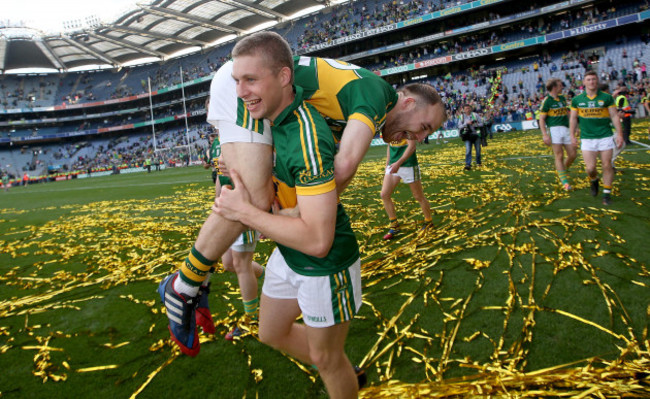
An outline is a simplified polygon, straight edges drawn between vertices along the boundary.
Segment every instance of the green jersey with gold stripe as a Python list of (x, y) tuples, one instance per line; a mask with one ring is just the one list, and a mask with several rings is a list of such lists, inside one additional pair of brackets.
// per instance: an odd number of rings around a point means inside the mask
[[(294, 61), (294, 83), (304, 88), (304, 99), (314, 106), (326, 120), (337, 140), (340, 140), (343, 129), (349, 120), (359, 120), (368, 126), (374, 134), (382, 129), (386, 120), (386, 114), (397, 104), (398, 94), (389, 83), (369, 70), (344, 62), (328, 59), (295, 56)], [(264, 133), (264, 122), (253, 119), (241, 99), (237, 98), (235, 82), (232, 78), (232, 61), (228, 61), (218, 70), (212, 80), (210, 104), (207, 121), (219, 128), (219, 121), (227, 121), (243, 128), (259, 133)]]
[(216, 135), (209, 149), (206, 153), (205, 162), (209, 164), (214, 168), (218, 168), (218, 160), (221, 155), (221, 147), (218, 135)]
[[(404, 139), (399, 142), (395, 143), (389, 143), (389, 163), (392, 164), (396, 162), (401, 158), (408, 147), (408, 139)], [(411, 156), (408, 157), (404, 163), (402, 163), (401, 167), (407, 167), (418, 166), (418, 160), (415, 151)]]
[(218, 134), (214, 139), (209, 150), (206, 155), (206, 163), (210, 163), (213, 168), (217, 173), (219, 181), (222, 186), (227, 184), (231, 186), (232, 182), (230, 178), (222, 175), (219, 169), (218, 164), (219, 157), (221, 156), (221, 147), (220, 142)]
[[(334, 178), (334, 158), (336, 150), (333, 136), (327, 124), (314, 107), (303, 101), (303, 89), (296, 85), (296, 96), (293, 103), (284, 110), (274, 121), (272, 128), (275, 151), (274, 179), (280, 204), (283, 208), (296, 206), (297, 195), (304, 196), (318, 195), (336, 190)], [(311, 276), (321, 276), (333, 274), (348, 268), (359, 258), (359, 248), (348, 217), (339, 202), (337, 210), (334, 242), (328, 254), (322, 258), (313, 257), (279, 244), (277, 245), (290, 268), (299, 274)]]
[(569, 112), (568, 103), (566, 97), (560, 94), (557, 99), (553, 98), (550, 94), (543, 101), (540, 108), (540, 115), (547, 115), (545, 122), (547, 127), (562, 126), (569, 127), (569, 120), (568, 116)]
[(578, 115), (581, 139), (598, 139), (613, 136), (609, 108), (617, 109), (613, 98), (610, 94), (598, 91), (594, 97), (589, 97), (585, 91), (572, 99), (571, 106), (571, 110), (576, 110)]
[(356, 119), (367, 125), (374, 134), (382, 129), (386, 119), (386, 115), (397, 103), (398, 95), (391, 85), (379, 76), (370, 71), (352, 64), (331, 59), (299, 56), (294, 56), (295, 84), (304, 88), (304, 99), (316, 108), (324, 117), (335, 135), (336, 139), (340, 140), (343, 129), (349, 120)]

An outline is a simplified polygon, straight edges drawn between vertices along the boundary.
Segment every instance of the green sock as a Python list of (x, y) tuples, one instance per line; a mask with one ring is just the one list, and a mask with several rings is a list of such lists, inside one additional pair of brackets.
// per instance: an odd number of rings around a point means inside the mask
[(258, 318), (259, 302), (259, 298), (257, 297), (249, 301), (242, 301), (244, 306), (244, 310), (246, 314), (249, 318), (253, 320), (257, 320)]

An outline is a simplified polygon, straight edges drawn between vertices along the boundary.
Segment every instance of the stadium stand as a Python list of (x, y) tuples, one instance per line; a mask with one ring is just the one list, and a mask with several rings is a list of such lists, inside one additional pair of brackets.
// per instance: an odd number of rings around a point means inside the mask
[[(543, 97), (544, 83), (550, 76), (563, 78), (572, 93), (580, 91), (581, 79), (587, 69), (596, 69), (614, 88), (621, 80), (637, 92), (650, 84), (642, 69), (650, 62), (648, 28), (632, 22), (649, 18), (646, 1), (582, 0), (532, 3), (505, 0), (489, 2), (441, 0), (382, 1), (372, 2), (366, 0), (331, 7), (274, 29), (288, 39), (296, 52), (303, 55), (339, 58), (372, 69), (395, 85), (415, 80), (427, 80), (442, 92), (452, 117), (464, 102), (473, 102), (483, 109), (492, 108), (495, 123), (517, 122), (528, 118)], [(160, 156), (173, 163), (184, 158), (189, 150), (195, 159), (206, 143), (201, 138), (210, 129), (206, 123), (204, 106), (212, 73), (227, 60), (232, 44), (228, 43), (207, 52), (189, 55), (163, 62), (111, 70), (32, 75), (0, 75), (2, 110), (0, 114), (0, 158), (2, 168), (17, 177), (26, 171), (36, 175), (110, 168), (114, 165), (140, 165), (148, 156)], [(152, 135), (151, 112), (154, 116), (155, 146)], [(181, 89), (181, 68), (185, 95), (185, 108)], [(445, 127), (453, 128), (455, 119), (451, 117)], [(153, 106), (149, 107), (149, 81)]]

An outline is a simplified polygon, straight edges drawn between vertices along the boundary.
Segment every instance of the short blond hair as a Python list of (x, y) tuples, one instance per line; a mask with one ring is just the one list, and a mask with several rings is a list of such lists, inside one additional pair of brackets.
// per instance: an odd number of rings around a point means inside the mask
[(551, 78), (547, 80), (546, 84), (546, 88), (549, 92), (557, 86), (563, 84), (563, 82), (558, 78)]
[(276, 74), (284, 67), (288, 67), (291, 72), (291, 82), (293, 83), (294, 72), (293, 63), (293, 55), (290, 47), (287, 41), (280, 35), (274, 32), (257, 32), (242, 39), (235, 45), (232, 51), (232, 57), (261, 55), (264, 60), (266, 65)]

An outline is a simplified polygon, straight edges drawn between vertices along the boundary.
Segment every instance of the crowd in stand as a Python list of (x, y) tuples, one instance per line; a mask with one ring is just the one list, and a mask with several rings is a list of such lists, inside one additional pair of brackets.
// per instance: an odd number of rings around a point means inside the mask
[[(542, 70), (562, 79), (570, 96), (582, 91), (582, 78), (585, 70), (595, 68), (601, 72), (601, 80), (616, 86), (620, 84), (628, 86), (632, 93), (631, 104), (637, 104), (642, 93), (650, 90), (650, 86), (645, 63), (641, 62), (642, 54), (627, 54), (624, 49), (623, 58), (629, 58), (629, 66), (617, 70), (605, 53), (569, 51), (558, 59), (546, 54), (521, 66), (472, 69), (465, 72), (441, 76), (430, 80), (444, 98), (450, 116), (444, 128), (454, 128), (463, 104), (470, 104), (494, 123), (506, 123), (532, 119), (546, 93)], [(574, 10), (556, 17), (541, 17), (514, 25), (506, 29), (458, 37), (449, 42), (437, 42), (394, 53), (379, 64), (360, 64), (371, 69), (381, 69), (503, 43), (509, 35), (517, 33), (533, 36), (560, 29), (590, 24), (612, 17), (616, 11), (613, 6), (605, 10), (593, 8)], [(360, 31), (394, 23), (463, 3), (468, 1), (438, 0), (431, 1), (413, 0), (400, 2), (391, 1), (380, 4), (366, 1), (353, 2), (348, 11), (338, 12), (330, 20), (323, 20), (321, 15), (305, 21), (305, 32), (295, 45), (298, 50)], [(67, 160), (67, 170), (97, 170), (117, 165), (141, 165), (146, 158), (155, 157), (153, 141), (149, 134), (129, 138), (124, 145), (117, 139), (105, 144), (66, 144), (57, 149), (52, 156), (57, 160)], [(173, 129), (158, 135), (155, 148), (167, 148), (166, 158), (185, 159), (187, 150), (184, 130)], [(199, 61), (183, 70), (183, 81), (209, 75), (225, 61), (225, 57), (213, 57)], [(180, 72), (176, 67), (162, 66), (150, 73), (152, 90), (181, 83)], [(190, 145), (194, 153), (202, 153), (205, 143), (197, 137), (203, 137), (209, 128), (206, 124), (191, 126)], [(137, 90), (122, 83), (112, 90), (111, 98), (120, 98), (148, 91), (147, 79), (142, 79)], [(92, 75), (84, 75), (79, 81), (83, 88), (77, 98), (66, 98), (70, 102), (82, 100), (94, 100)], [(521, 79), (516, 84), (506, 85), (503, 78), (513, 72), (535, 75), (535, 88), (525, 85)], [(125, 124), (125, 120), (113, 119), (101, 122), (83, 122), (81, 130), (97, 126)], [(157, 109), (154, 118), (170, 116), (181, 112), (178, 105)], [(464, 26), (478, 21), (462, 21), (455, 19), (445, 22), (451, 30), (456, 23)], [(487, 21), (501, 18), (496, 12), (485, 15)], [(89, 155), (77, 155), (84, 146), (90, 146)], [(188, 110), (197, 109), (203, 106), (196, 102)], [(641, 38), (647, 47), (649, 37), (645, 35)], [(22, 98), (26, 93), (16, 93), (16, 98)], [(135, 70), (126, 72), (122, 80)], [(625, 38), (620, 36), (619, 41), (624, 42)], [(151, 118), (147, 114), (142, 120)], [(33, 162), (27, 168), (34, 168)]]
[[(470, 0), (410, 0), (375, 2), (363, 0), (340, 6), (329, 20), (320, 13), (304, 21), (304, 32), (293, 45), (295, 50), (305, 49), (315, 44), (326, 42), (358, 32), (407, 20), (439, 10), (468, 3)], [(383, 57), (380, 63), (370, 64), (361, 62), (360, 65), (370, 69), (381, 69), (475, 49), (503, 43), (514, 34), (533, 36), (592, 23), (611, 18), (616, 12), (616, 6), (612, 5), (603, 11), (594, 7), (574, 10), (556, 17), (542, 16), (498, 31), (456, 37), (450, 42), (437, 42), (416, 47)], [(145, 67), (146, 73), (140, 77), (142, 67), (126, 68), (117, 83), (110, 80), (101, 82), (101, 89), (95, 81), (97, 74), (86, 73), (76, 82), (69, 81), (71, 92), (59, 99), (64, 102), (73, 103), (122, 98), (148, 92), (148, 77), (151, 81), (151, 89), (156, 90), (181, 83), (179, 67), (181, 63), (173, 63), (164, 65)], [(208, 58), (184, 62), (183, 80), (187, 81), (209, 75), (226, 61), (228, 57), (212, 55)], [(439, 21), (437, 31), (446, 31), (458, 27), (498, 20), (501, 16), (495, 12), (489, 12), (478, 19), (474, 16), (465, 17), (462, 13), (457, 17)], [(24, 105), (35, 93), (26, 93), (19, 88), (15, 92), (6, 92), (2, 83), (4, 97), (2, 101), (6, 107)], [(46, 85), (50, 95), (55, 82), (45, 81), (40, 84)], [(543, 6), (547, 3), (531, 3), (530, 10)], [(133, 80), (129, 79), (130, 75), (137, 75), (134, 80), (140, 84), (132, 87)], [(635, 7), (642, 10), (648, 6), (641, 4)], [(100, 95), (95, 92), (103, 91), (106, 95)], [(383, 45), (380, 38), (377, 46)]]
[[(443, 94), (450, 117), (444, 127), (455, 128), (455, 123), (464, 103), (471, 103), (478, 110), (489, 116), (490, 120), (495, 123), (508, 123), (535, 119), (535, 114), (546, 94), (545, 82), (539, 69), (547, 67), (552, 77), (560, 78), (564, 82), (567, 95), (571, 98), (584, 90), (582, 82), (585, 70), (598, 69), (600, 62), (609, 63), (607, 57), (604, 62), (599, 54), (572, 51), (562, 56), (563, 64), (562, 69), (552, 68), (553, 63), (549, 57), (542, 57), (529, 65), (522, 66), (519, 71), (523, 73), (531, 73), (536, 75), (535, 91), (528, 90), (521, 80), (510, 88), (502, 84), (502, 78), (511, 71), (504, 67), (473, 71), (468, 74), (449, 75), (429, 81)], [(650, 79), (643, 73), (645, 69), (638, 59), (633, 59), (635, 73), (627, 73), (611, 68), (609, 73), (602, 71), (601, 82), (613, 88), (623, 86), (628, 87), (630, 104), (635, 108), (646, 93), (650, 93)], [(482, 96), (477, 93), (477, 89), (482, 87), (485, 93), (495, 93), (495, 95)], [(448, 89), (454, 86), (453, 81), (461, 82), (461, 89)], [(573, 67), (563, 67), (569, 64)]]
[(410, 1), (392, 1), (379, 4), (367, 1), (353, 3), (350, 7), (341, 12), (337, 12), (330, 20), (323, 20), (319, 14), (304, 23), (304, 33), (299, 37), (297, 42), (294, 46), (294, 50), (306, 49), (313, 45), (328, 42), (364, 30), (372, 29), (417, 17), (426, 14), (454, 5), (467, 4), (468, 0), (459, 1), (447, 0), (430, 1), (414, 0)]
[[(485, 69), (470, 70), (466, 73), (448, 74), (428, 81), (442, 94), (448, 113), (448, 120), (442, 129), (455, 129), (463, 104), (472, 104), (475, 110), (492, 123), (508, 123), (534, 119), (535, 113), (546, 94), (544, 81), (541, 71), (546, 67), (551, 76), (561, 78), (565, 84), (567, 93), (570, 97), (582, 91), (582, 79), (585, 70), (595, 68), (602, 70), (601, 81), (613, 86), (626, 85), (630, 90), (630, 102), (634, 105), (638, 104), (642, 95), (650, 90), (650, 83), (645, 66), (637, 57), (631, 60), (631, 72), (608, 67), (611, 61), (606, 55), (581, 51), (569, 51), (558, 60), (545, 55), (517, 68), (497, 67)], [(63, 145), (55, 149), (50, 149), (53, 160), (61, 161), (67, 171), (105, 170), (115, 165), (129, 167), (141, 165), (146, 158), (170, 160), (177, 162), (186, 159), (187, 147), (185, 129), (177, 128), (158, 133), (156, 140), (156, 149), (165, 149), (164, 153), (154, 153), (153, 136), (145, 134), (119, 138), (103, 144), (95, 144), (91, 141)], [(195, 154), (203, 154), (207, 142), (200, 137), (206, 137), (210, 127), (206, 123), (192, 124), (189, 129), (191, 151)], [(503, 77), (515, 72), (534, 75), (537, 83), (532, 91), (520, 81), (510, 87), (503, 83)], [(23, 166), (22, 170), (35, 170), (42, 162), (35, 157), (32, 161)], [(157, 117), (174, 114), (178, 109), (172, 107), (158, 111)], [(83, 153), (92, 155), (77, 155), (85, 147), (91, 148)], [(192, 109), (200, 108), (199, 102), (195, 102)]]
[[(386, 56), (378, 63), (361, 62), (360, 65), (372, 70), (383, 69), (445, 56), (488, 47), (508, 42), (514, 37), (519, 39), (537, 36), (564, 29), (592, 24), (601, 20), (612, 18), (617, 11), (613, 6), (606, 10), (601, 12), (596, 8), (574, 10), (559, 16), (543, 16), (504, 27), (498, 32), (494, 30), (487, 32), (455, 37), (451, 40), (434, 42), (410, 48), (408, 50), (392, 53)], [(501, 17), (497, 14), (491, 13), (486, 19), (493, 21)], [(629, 12), (637, 11), (645, 6), (638, 6)], [(476, 23), (481, 21), (472, 21)]]

